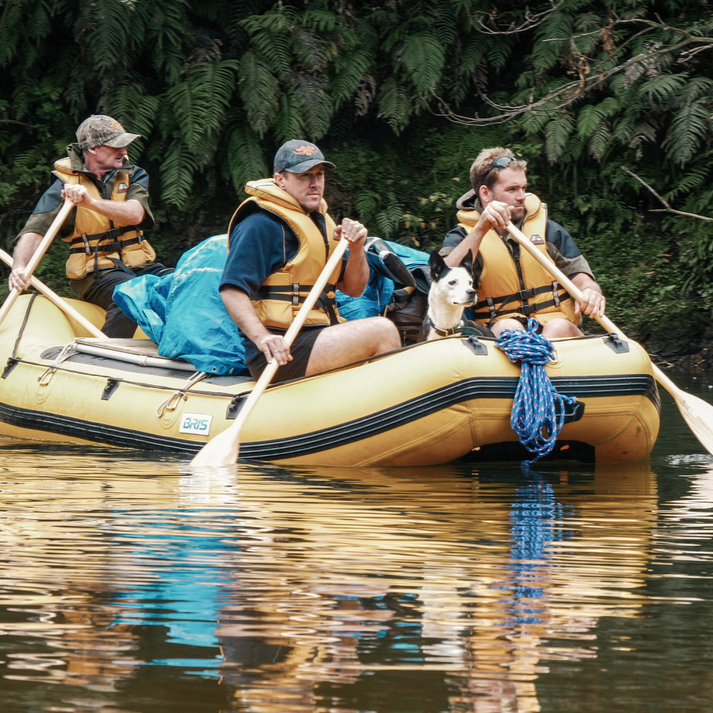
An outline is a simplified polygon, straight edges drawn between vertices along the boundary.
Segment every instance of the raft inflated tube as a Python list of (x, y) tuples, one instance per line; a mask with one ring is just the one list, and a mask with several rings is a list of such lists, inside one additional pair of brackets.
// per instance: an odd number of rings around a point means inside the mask
[(81, 353), (85, 353), (93, 356), (97, 356), (134, 364), (146, 367), (152, 367), (170, 369), (177, 369), (185, 371), (195, 372), (196, 368), (193, 364), (164, 358), (147, 356), (129, 353), (116, 350), (92, 346), (82, 343), (76, 343), (75, 348)]

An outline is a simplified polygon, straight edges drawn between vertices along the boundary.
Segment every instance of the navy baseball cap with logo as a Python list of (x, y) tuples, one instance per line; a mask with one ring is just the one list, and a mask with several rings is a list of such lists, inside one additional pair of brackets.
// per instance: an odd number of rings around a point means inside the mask
[(293, 173), (303, 173), (320, 164), (333, 168), (337, 168), (334, 164), (325, 160), (323, 155), (319, 148), (312, 143), (302, 140), (291, 140), (282, 145), (276, 153), (274, 160), (273, 174), (285, 171)]

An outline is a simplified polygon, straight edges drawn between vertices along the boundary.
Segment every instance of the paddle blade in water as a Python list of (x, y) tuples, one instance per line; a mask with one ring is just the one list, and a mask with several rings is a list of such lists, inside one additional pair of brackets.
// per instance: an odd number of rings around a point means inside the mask
[(191, 461), (191, 466), (198, 467), (216, 467), (236, 464), (238, 459), (240, 446), (239, 435), (237, 435), (229, 428), (216, 436), (206, 443), (203, 447), (194, 457)]
[(691, 430), (710, 455), (713, 455), (713, 406), (697, 397), (679, 390), (675, 393), (671, 393), (677, 405), (682, 416)]

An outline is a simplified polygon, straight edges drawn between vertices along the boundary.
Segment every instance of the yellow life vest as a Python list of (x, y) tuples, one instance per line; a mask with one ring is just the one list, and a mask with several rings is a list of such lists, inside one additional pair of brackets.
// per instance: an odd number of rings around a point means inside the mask
[[(231, 219), (228, 231), (229, 236), (234, 226), (254, 211), (254, 204), (284, 220), (298, 238), (300, 246), (294, 258), (268, 277), (252, 299), (258, 318), (268, 327), (284, 329), (289, 327), (336, 246), (338, 241), (328, 239), (335, 233), (335, 223), (327, 213), (327, 204), (323, 199), (319, 211), (325, 218), (327, 244), (320, 230), (295, 199), (277, 185), (273, 178), (249, 182), (244, 189), (251, 196), (240, 205)], [(336, 285), (341, 271), (341, 265), (338, 265), (314, 308), (309, 312), (305, 325), (326, 325), (347, 321), (338, 314), (335, 302)]]
[[(70, 244), (70, 256), (66, 265), (66, 274), (69, 279), (76, 280), (85, 277), (87, 273), (101, 269), (123, 267), (132, 268), (153, 263), (156, 257), (155, 251), (136, 226), (115, 227), (110, 219), (94, 211), (78, 206), (76, 210), (74, 229), (72, 233), (62, 239)], [(53, 173), (65, 183), (83, 185), (93, 199), (101, 200), (102, 196), (93, 181), (81, 173), (72, 170), (70, 157), (55, 162)], [(118, 202), (125, 201), (130, 181), (129, 173), (120, 169), (116, 173), (113, 191), (110, 200)]]
[[(534, 316), (541, 325), (554, 318), (564, 318), (577, 325), (578, 321), (574, 313), (574, 305), (569, 295), (527, 251), (520, 250), (518, 258), (514, 258), (505, 242), (492, 228), (483, 238), (478, 251), (484, 264), (477, 289), (478, 301), (473, 308), (474, 318), (478, 323), (489, 324), (508, 317)], [(547, 250), (546, 240), (547, 208), (535, 194), (527, 194), (525, 202), (525, 219), (521, 230), (547, 259), (551, 260)], [(458, 211), (459, 225), (469, 232), (475, 227), (481, 215), (478, 211), (472, 209)]]

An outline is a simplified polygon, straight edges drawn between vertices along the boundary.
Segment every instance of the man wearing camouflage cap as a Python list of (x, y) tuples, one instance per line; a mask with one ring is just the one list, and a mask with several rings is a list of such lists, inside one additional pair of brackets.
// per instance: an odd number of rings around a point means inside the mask
[[(280, 364), (273, 381), (283, 381), (331, 369), (401, 347), (398, 331), (392, 322), (381, 316), (347, 322), (339, 315), (335, 301), (335, 288), (352, 297), (361, 296), (370, 276), (364, 249), (367, 229), (357, 221), (345, 218), (338, 227), (327, 212), (327, 206), (322, 197), (325, 185), (325, 166), (335, 168), (314, 144), (301, 140), (291, 140), (278, 149), (274, 160), (273, 177), (248, 183), (245, 189), (250, 196), (237, 210), (229, 226), (229, 253), (220, 288), (226, 309), (240, 330), (245, 348), (245, 362), (255, 379), (274, 358)], [(336, 238), (349, 240), (349, 255), (333, 273), (326, 288), (290, 347), (284, 339), (284, 335), (336, 246)]]
[(129, 162), (126, 147), (140, 135), (125, 132), (119, 121), (104, 115), (92, 115), (79, 126), (76, 133), (77, 141), (67, 147), (68, 156), (54, 163), (53, 182), (40, 199), (22, 231), (18, 235), (13, 257), (14, 265), (9, 280), (10, 289), (25, 290), (29, 284), (24, 270), (49, 227), (60, 210), (65, 196), (76, 205), (76, 211), (71, 211), (61, 229), (61, 238), (70, 244), (70, 255), (66, 268), (67, 276), (77, 296), (108, 311), (102, 331), (109, 337), (133, 337), (137, 324), (119, 310), (112, 297), (115, 286), (138, 275), (149, 273), (162, 274), (169, 270), (155, 261), (155, 252), (143, 235), (143, 231), (152, 227), (154, 220), (148, 204), (148, 176), (145, 171)]

